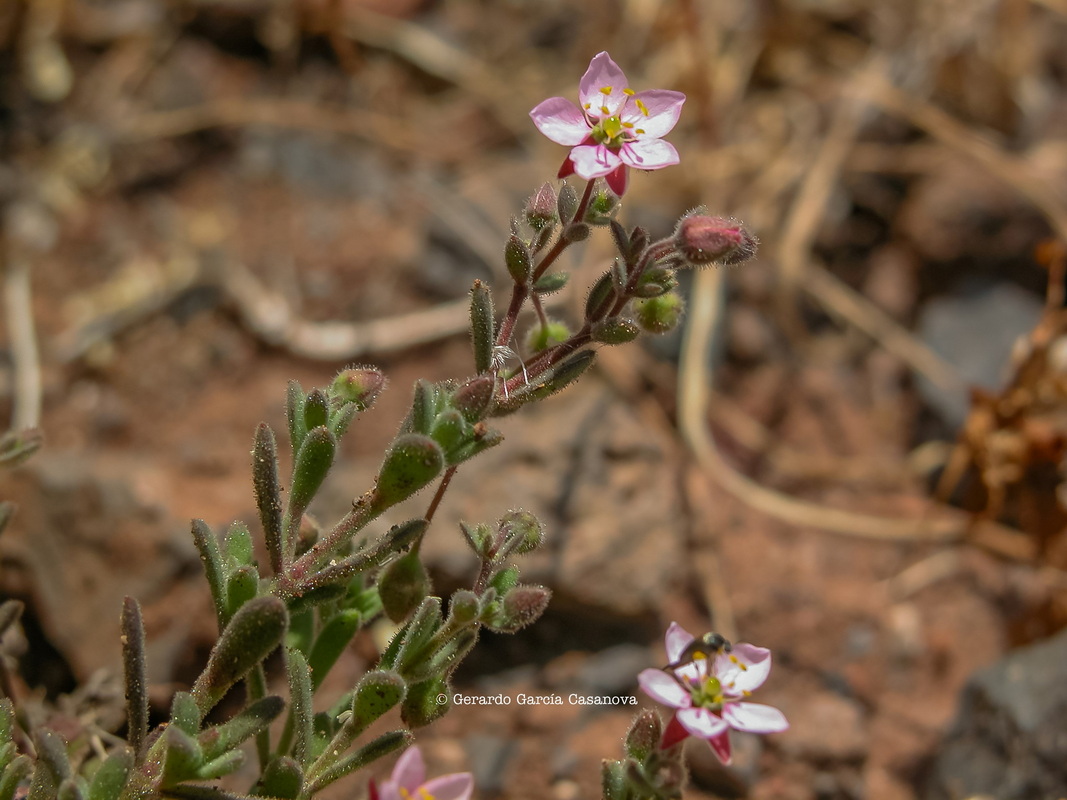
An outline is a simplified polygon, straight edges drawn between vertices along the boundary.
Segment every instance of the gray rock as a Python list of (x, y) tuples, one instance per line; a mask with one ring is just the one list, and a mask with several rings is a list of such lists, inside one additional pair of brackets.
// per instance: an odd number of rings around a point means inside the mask
[(954, 800), (985, 794), (1003, 800), (1035, 800), (1039, 798), (1059, 798), (1067, 795), (1067, 667), (1067, 630), (1049, 640), (1017, 651), (975, 675), (963, 692), (959, 714), (930, 770), (923, 800)]

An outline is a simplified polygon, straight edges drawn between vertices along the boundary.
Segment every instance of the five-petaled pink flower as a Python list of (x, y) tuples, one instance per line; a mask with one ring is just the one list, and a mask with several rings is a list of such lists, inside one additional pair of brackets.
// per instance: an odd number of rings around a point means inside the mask
[(542, 133), (555, 142), (572, 148), (559, 173), (560, 178), (576, 173), (587, 180), (605, 176), (610, 188), (621, 197), (627, 186), (627, 167), (653, 170), (677, 164), (680, 158), (674, 147), (661, 139), (676, 125), (686, 95), (679, 92), (666, 90), (632, 91), (623, 72), (605, 51), (593, 58), (579, 85), (580, 108), (565, 98), (555, 97), (544, 101), (530, 112), (533, 122)]
[(473, 778), (471, 773), (457, 773), (440, 776), (429, 781), (425, 780), (425, 764), (418, 746), (411, 746), (401, 756), (394, 767), (390, 779), (377, 786), (371, 780), (370, 787), (370, 800), (469, 800), (473, 787)]
[(662, 746), (668, 747), (691, 735), (706, 739), (719, 759), (726, 765), (731, 761), (730, 729), (763, 734), (783, 731), (789, 727), (784, 715), (774, 707), (743, 701), (767, 679), (771, 664), (771, 655), (768, 649), (741, 643), (683, 664), (686, 651), (696, 639), (673, 621), (666, 634), (666, 649), (670, 665), (663, 669), (646, 669), (637, 676), (641, 688), (654, 699), (676, 710), (664, 734)]

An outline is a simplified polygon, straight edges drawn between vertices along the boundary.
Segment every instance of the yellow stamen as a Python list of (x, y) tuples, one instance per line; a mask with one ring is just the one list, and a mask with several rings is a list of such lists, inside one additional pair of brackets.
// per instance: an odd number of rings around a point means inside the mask
[(591, 103), (587, 103), (589, 102), (585, 103), (583, 107), (587, 110), (589, 110), (591, 107)]
[(600, 92), (606, 96), (610, 95), (612, 92), (612, 87), (608, 86), (604, 86), (599, 89)]
[[(636, 130), (635, 128), (635, 133), (643, 135), (646, 132), (645, 129), (637, 128)], [(632, 128), (632, 123), (631, 126)]]
[(634, 128), (633, 123), (627, 122), (623, 122), (622, 125), (625, 128), (630, 129)]
[(609, 114), (610, 113), (610, 109), (606, 106), (601, 106), (600, 111), (605, 114)]
[(649, 111), (646, 104), (642, 100), (638, 99), (634, 102), (643, 115), (649, 116)]
[(635, 94), (634, 90), (630, 89), (631, 88), (627, 88), (623, 90), (623, 93), (627, 95), (628, 96), (632, 96)]

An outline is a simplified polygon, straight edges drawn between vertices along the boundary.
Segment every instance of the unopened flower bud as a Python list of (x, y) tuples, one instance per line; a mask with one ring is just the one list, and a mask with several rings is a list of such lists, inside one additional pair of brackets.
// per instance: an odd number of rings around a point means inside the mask
[(639, 762), (643, 763), (653, 755), (658, 749), (662, 735), (662, 722), (658, 714), (649, 708), (639, 714), (632, 724), (626, 736), (625, 745), (627, 755)]
[(657, 297), (634, 301), (633, 308), (637, 323), (642, 329), (649, 333), (660, 334), (666, 333), (676, 328), (680, 321), (684, 308), (684, 300), (676, 293), (667, 293)]
[(507, 593), (504, 598), (501, 621), (493, 628), (500, 632), (514, 632), (536, 621), (544, 612), (551, 598), (551, 591), (544, 587), (528, 585), (518, 585)]
[(499, 528), (504, 540), (503, 550), (516, 554), (526, 554), (538, 548), (543, 543), (545, 534), (542, 524), (534, 514), (524, 510), (516, 510), (507, 513), (500, 521)]
[(676, 250), (689, 265), (705, 265), (717, 262), (726, 265), (739, 264), (753, 257), (757, 248), (757, 240), (735, 220), (712, 216), (694, 215), (683, 218), (679, 224), (674, 237)]
[(358, 404), (362, 410), (368, 407), (374, 402), (385, 386), (385, 375), (379, 370), (372, 367), (355, 367), (343, 370), (335, 378), (330, 387), (330, 395), (345, 402)]
[(540, 230), (556, 221), (557, 217), (557, 198), (552, 186), (546, 182), (538, 190), (527, 202), (524, 213), (527, 222), (536, 230)]

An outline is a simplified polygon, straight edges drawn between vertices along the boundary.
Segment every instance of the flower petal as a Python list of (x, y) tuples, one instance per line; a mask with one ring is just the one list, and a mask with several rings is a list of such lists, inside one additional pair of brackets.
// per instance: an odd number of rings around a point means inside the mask
[(727, 696), (739, 697), (755, 690), (765, 682), (771, 668), (771, 650), (744, 643), (739, 643), (733, 647), (732, 652), (720, 654), (715, 660), (712, 671), (719, 679)]
[(732, 758), (732, 750), (728, 730), (716, 736), (708, 739), (709, 744), (713, 752), (724, 765), (730, 765)]
[(725, 704), (723, 711), (723, 718), (735, 729), (752, 733), (774, 733), (786, 730), (789, 725), (783, 713), (775, 708), (767, 705), (743, 702)]
[(683, 93), (669, 90), (647, 90), (634, 94), (620, 115), (623, 122), (632, 123), (636, 129), (641, 129), (644, 133), (638, 135), (653, 138), (660, 138), (671, 130), (678, 121), (686, 97)]
[(643, 691), (657, 701), (671, 707), (678, 708), (687, 708), (691, 706), (691, 696), (676, 680), (667, 673), (658, 669), (650, 668), (644, 670), (637, 676), (639, 684)]
[(571, 150), (570, 159), (574, 166), (574, 170), (578, 175), (587, 180), (604, 176), (616, 169), (622, 162), (618, 154), (601, 145), (578, 145)]
[(421, 798), (427, 795), (435, 800), (469, 800), (473, 789), (473, 777), (471, 773), (456, 773), (438, 777), (426, 783), (413, 793), (414, 797)]
[(596, 120), (613, 115), (623, 106), (628, 96), (624, 92), (628, 85), (625, 75), (621, 69), (606, 52), (602, 51), (594, 57), (579, 84), (579, 96), (582, 107), (591, 118)]
[(668, 663), (673, 664), (678, 661), (685, 649), (696, 638), (683, 628), (676, 622), (672, 621), (665, 635), (665, 647), (668, 660)]
[(425, 779), (425, 764), (418, 746), (413, 745), (406, 750), (397, 761), (393, 769), (390, 781), (383, 785), (383, 796), (388, 783), (407, 790), (412, 791), (421, 785)]
[(589, 135), (590, 127), (582, 111), (570, 101), (562, 97), (554, 97), (543, 101), (530, 112), (530, 116), (538, 130), (551, 140), (559, 144), (569, 146), (580, 144)]
[(694, 736), (707, 739), (717, 736), (728, 730), (729, 726), (727, 722), (719, 716), (704, 708), (690, 708), (686, 709), (679, 709), (676, 713), (677, 720)]
[(629, 142), (624, 145), (620, 152), (620, 157), (623, 163), (635, 168), (647, 170), (654, 170), (673, 165), (679, 163), (679, 156), (675, 148), (669, 143), (660, 139), (646, 139)]

